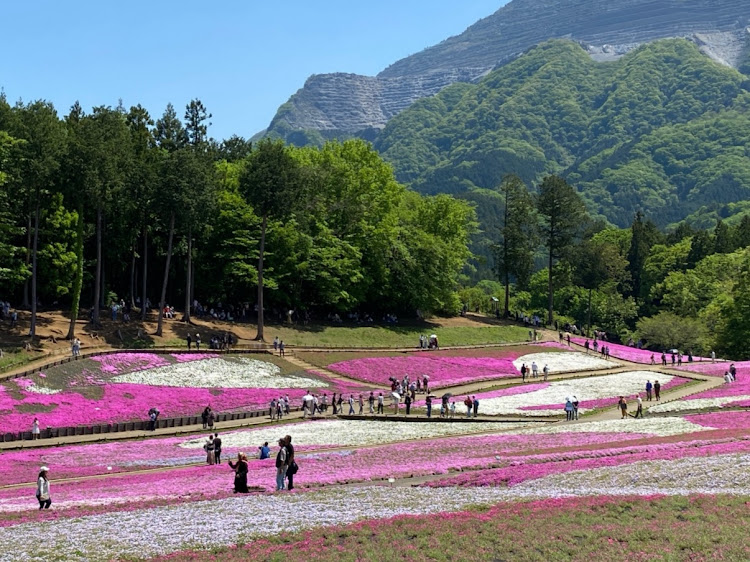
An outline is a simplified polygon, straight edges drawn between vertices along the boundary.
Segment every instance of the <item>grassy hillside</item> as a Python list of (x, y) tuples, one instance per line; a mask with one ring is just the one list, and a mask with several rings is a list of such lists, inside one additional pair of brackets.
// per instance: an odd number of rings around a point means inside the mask
[[(487, 199), (479, 190), (495, 188), (506, 173), (516, 173), (531, 185), (547, 173), (563, 174), (579, 188), (593, 212), (620, 226), (628, 224), (639, 207), (663, 226), (692, 214), (697, 221), (706, 214), (727, 214), (738, 207), (734, 203), (750, 198), (750, 132), (748, 117), (750, 81), (741, 73), (719, 65), (702, 55), (694, 44), (685, 40), (664, 40), (644, 46), (616, 62), (596, 63), (574, 42), (556, 40), (542, 44), (510, 64), (491, 73), (477, 85), (454, 85), (432, 98), (421, 100), (389, 122), (375, 145), (394, 166), (400, 179), (421, 192), (462, 194), (469, 199)], [(492, 230), (492, 216), (485, 218), (485, 231)]]

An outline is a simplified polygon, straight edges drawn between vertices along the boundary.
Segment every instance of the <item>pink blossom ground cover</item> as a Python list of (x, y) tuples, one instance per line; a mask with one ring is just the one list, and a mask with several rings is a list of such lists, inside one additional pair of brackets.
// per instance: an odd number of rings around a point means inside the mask
[[(407, 443), (340, 451), (305, 451), (302, 447), (296, 454), (300, 470), (296, 480), (299, 487), (313, 487), (356, 481), (366, 482), (372, 480), (448, 473), (452, 471), (483, 468), (516, 462), (520, 458), (515, 455), (531, 446), (538, 449), (571, 445), (591, 445), (609, 443), (618, 436), (610, 434), (509, 435), (500, 434), (438, 439), (415, 444)], [(161, 454), (159, 449), (174, 447), (176, 439), (140, 442), (141, 449), (120, 443), (92, 446), (67, 447), (58, 456), (52, 453), (46, 458), (50, 465), (56, 506), (60, 507), (153, 501), (170, 497), (193, 501), (227, 494), (231, 491), (232, 475), (226, 464), (215, 466), (206, 465), (175, 468), (158, 472), (123, 473), (100, 479), (65, 482), (54, 482), (61, 476), (57, 471), (78, 463), (83, 476), (94, 454), (105, 454), (108, 462), (116, 462), (118, 458), (139, 459)], [(274, 487), (274, 458), (261, 461), (253, 458), (249, 462), (248, 485), (268, 491)], [(29, 490), (25, 487), (0, 490), (0, 512), (15, 512), (33, 508), (29, 504)], [(13, 457), (9, 457), (11, 465), (19, 466), (26, 450)], [(38, 466), (23, 466), (33, 473), (30, 479), (27, 473), (25, 481), (33, 480)], [(630, 434), (622, 438), (631, 439), (644, 436)], [(562, 457), (551, 455), (547, 460), (558, 461)], [(582, 455), (603, 455), (599, 451)], [(225, 459), (234, 452), (225, 451)], [(203, 453), (193, 450), (193, 456)]]
[(82, 425), (119, 423), (147, 419), (149, 408), (158, 407), (162, 418), (198, 415), (208, 404), (219, 413), (240, 409), (261, 409), (267, 407), (272, 399), (288, 395), (295, 406), (300, 405), (302, 396), (307, 392), (303, 389), (236, 388), (225, 389), (189, 388), (165, 387), (119, 383), (102, 385), (100, 399), (88, 398), (80, 393), (70, 390), (51, 395), (31, 393), (19, 388), (20, 399), (15, 397), (4, 387), (0, 386), (0, 432), (14, 432), (30, 430), (34, 418), (38, 417), (41, 427), (68, 427)]
[[(618, 407), (618, 400), (620, 395), (592, 400), (584, 400), (579, 402), (579, 409), (590, 410), (614, 407)], [(674, 389), (693, 381), (680, 377), (674, 377), (667, 383), (661, 385), (661, 392)], [(546, 410), (558, 408), (563, 409), (565, 404), (563, 403), (557, 403), (557, 404), (526, 406), (521, 407), (522, 410)], [(629, 395), (624, 398), (635, 401), (635, 395)], [(645, 405), (645, 387), (641, 397)], [(635, 410), (635, 404), (631, 402), (630, 408)]]
[[(661, 352), (657, 352), (625, 345), (599, 341), (599, 351), (602, 345), (608, 346), (610, 351), (610, 356), (633, 362), (645, 364), (650, 364), (652, 354), (657, 365), (661, 363)], [(571, 341), (583, 346), (588, 339), (593, 354), (593, 339), (575, 336), (571, 336)], [(710, 359), (699, 357), (694, 357), (694, 361), (710, 361)], [(688, 358), (684, 355), (684, 362)], [(671, 359), (668, 354), (668, 360), (671, 361)]]
[(708, 390), (688, 396), (688, 399), (702, 399), (719, 398), (737, 396), (750, 395), (750, 373), (743, 377), (738, 373), (738, 380), (730, 383), (725, 383)]
[(394, 357), (373, 357), (349, 360), (331, 364), (328, 368), (351, 378), (378, 385), (388, 385), (390, 376), (401, 379), (408, 374), (411, 380), (426, 375), (430, 377), (430, 387), (437, 388), (459, 385), (464, 383), (513, 377), (517, 377), (519, 373), (512, 361), (518, 357), (518, 353), (508, 352), (506, 357), (464, 357), (448, 356), (426, 353), (416, 355), (412, 354)]
[(719, 429), (750, 429), (750, 411), (727, 411), (725, 412), (714, 412), (710, 413), (685, 416), (685, 419), (691, 422), (705, 427), (709, 427)]

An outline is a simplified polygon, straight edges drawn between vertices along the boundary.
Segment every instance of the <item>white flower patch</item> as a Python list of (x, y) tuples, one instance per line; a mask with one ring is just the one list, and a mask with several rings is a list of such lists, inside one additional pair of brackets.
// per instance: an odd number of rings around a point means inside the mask
[(644, 494), (675, 493), (738, 493), (747, 494), (750, 490), (750, 454), (728, 454), (705, 457), (688, 457), (671, 460), (642, 461), (621, 465), (561, 473), (522, 483), (517, 487), (551, 496), (556, 492), (563, 491), (568, 494), (585, 495), (609, 495), (610, 490), (620, 490), (625, 493)]
[(31, 393), (47, 395), (54, 395), (63, 391), (60, 389), (52, 389), (48, 387), (42, 387), (35, 384), (27, 385), (24, 390)]
[(205, 549), (242, 543), (255, 539), (317, 527), (347, 524), (361, 520), (388, 518), (408, 514), (418, 515), (461, 510), (471, 505), (489, 505), (519, 497), (541, 498), (538, 493), (500, 488), (398, 488), (372, 486), (347, 489), (329, 489), (300, 494), (286, 493), (256, 495), (209, 501), (197, 501), (165, 507), (108, 513), (58, 521), (41, 521), (0, 528), (0, 542), (11, 546), (0, 555), (1, 561), (26, 560), (105, 561), (124, 557), (141, 559), (189, 549)]
[(216, 358), (206, 360), (181, 363), (115, 376), (111, 380), (116, 383), (127, 383), (173, 387), (208, 388), (302, 388), (327, 387), (326, 383), (310, 378), (285, 376), (280, 374), (280, 368), (272, 363), (255, 359), (241, 358), (230, 360)]
[[(316, 445), (337, 446), (362, 446), (481, 432), (482, 433), (527, 427), (525, 423), (514, 424), (497, 422), (481, 423), (465, 423), (433, 422), (427, 423), (332, 420), (325, 420), (281, 426), (274, 426), (222, 434), (223, 448), (253, 449), (265, 442), (274, 443), (282, 436), (288, 434), (292, 435), (294, 446)], [(184, 442), (180, 446), (185, 448), (198, 449), (203, 447), (205, 439), (199, 438)]]
[[(567, 397), (577, 397), (580, 402), (622, 396), (630, 396), (644, 391), (647, 380), (653, 379), (655, 373), (646, 371), (632, 371), (623, 373), (580, 379), (561, 380), (552, 382), (545, 388), (526, 393), (492, 398), (480, 399), (480, 412), (489, 415), (503, 414), (533, 416), (561, 415)], [(523, 407), (543, 406), (551, 404), (560, 404), (559, 409), (549, 410), (522, 410)], [(671, 376), (659, 374), (662, 384), (666, 384), (672, 380)], [(582, 413), (587, 410), (580, 408)], [(616, 404), (616, 397), (612, 405)]]
[(619, 366), (618, 364), (601, 358), (595, 354), (588, 354), (581, 352), (547, 352), (545, 353), (536, 353), (524, 355), (513, 361), (514, 365), (519, 371), (524, 363), (530, 369), (533, 362), (537, 363), (538, 369), (541, 377), (545, 363), (549, 366), (550, 373), (571, 372), (589, 370), (593, 370), (614, 368)]
[(678, 400), (671, 402), (660, 404), (649, 408), (648, 412), (658, 413), (679, 412), (693, 410), (697, 410), (721, 408), (725, 405), (740, 401), (750, 400), (750, 395), (738, 395), (736, 396), (730, 396), (713, 398)]
[(633, 419), (628, 417), (624, 419), (605, 420), (583, 423), (569, 423), (563, 422), (552, 424), (536, 425), (532, 428), (513, 432), (520, 434), (546, 434), (569, 433), (624, 433), (647, 434), (663, 437), (710, 430), (711, 428), (692, 423), (680, 417), (645, 418)]

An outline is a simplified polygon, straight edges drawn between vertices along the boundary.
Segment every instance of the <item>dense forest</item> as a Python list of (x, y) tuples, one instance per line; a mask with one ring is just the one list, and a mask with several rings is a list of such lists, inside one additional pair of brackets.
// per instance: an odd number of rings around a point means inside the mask
[(64, 118), (47, 101), (11, 104), (0, 97), (0, 297), (32, 310), (32, 319), (40, 305), (71, 309), (74, 318), (82, 306), (92, 309), (92, 320), (97, 323), (101, 308), (122, 300), (136, 308), (145, 300), (175, 307), (189, 318), (192, 301), (232, 311), (253, 310), (264, 292), (255, 293), (260, 281), (266, 289), (263, 309), (278, 313), (290, 309), (318, 313), (359, 311), (371, 313), (458, 310), (457, 279), (469, 256), (468, 241), (476, 226), (473, 207), (448, 195), (422, 196), (395, 181), (392, 170), (367, 143), (355, 139), (318, 148), (294, 148), (267, 139), (254, 144), (236, 136), (220, 143), (208, 138), (209, 113), (199, 100), (190, 101), (181, 120), (172, 104), (155, 121), (143, 107), (97, 107), (87, 114), (77, 103)]
[[(486, 279), (460, 292), (461, 299), (472, 310), (503, 312), (515, 316), (537, 316), (556, 326), (574, 325), (584, 334), (600, 329), (615, 341), (640, 343), (654, 350), (677, 348), (703, 354), (712, 349), (733, 358), (750, 358), (750, 216), (745, 215), (732, 226), (721, 220), (712, 229), (695, 229), (686, 221), (666, 233), (640, 211), (636, 212), (629, 227), (617, 228), (587, 213), (583, 197), (561, 177), (546, 176), (536, 188), (538, 195), (532, 198), (528, 188), (518, 176), (506, 176), (496, 193), (503, 204), (498, 235), (492, 246), (494, 272), (498, 280)], [(534, 266), (543, 254), (545, 262), (543, 267)]]
[[(687, 219), (696, 227), (712, 227), (720, 217), (734, 222), (750, 208), (750, 80), (746, 75), (712, 61), (688, 40), (665, 40), (645, 45), (614, 62), (597, 63), (575, 42), (554, 40), (534, 48), (516, 60), (490, 73), (478, 84), (454, 84), (432, 98), (423, 99), (392, 119), (374, 143), (385, 159), (393, 164), (398, 178), (421, 193), (450, 193), (478, 203), (480, 225), (486, 233), (496, 228), (501, 207), (492, 192), (506, 174), (516, 174), (531, 187), (548, 174), (560, 175), (578, 188), (591, 214), (620, 227), (627, 226), (639, 209), (663, 228)], [(492, 236), (478, 235), (475, 241), (474, 252), (488, 258)]]

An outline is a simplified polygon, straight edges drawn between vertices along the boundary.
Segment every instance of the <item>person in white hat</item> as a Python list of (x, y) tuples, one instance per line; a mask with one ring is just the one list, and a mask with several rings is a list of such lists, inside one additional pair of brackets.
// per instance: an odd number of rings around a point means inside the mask
[(51, 502), (48, 474), (49, 468), (43, 465), (38, 476), (36, 496), (39, 502), (39, 509), (49, 509)]

